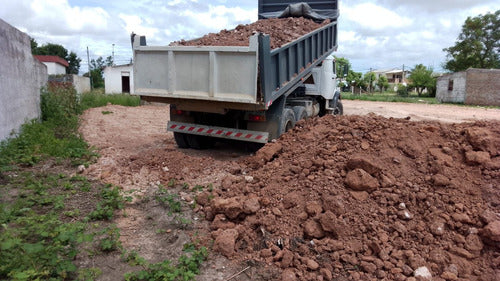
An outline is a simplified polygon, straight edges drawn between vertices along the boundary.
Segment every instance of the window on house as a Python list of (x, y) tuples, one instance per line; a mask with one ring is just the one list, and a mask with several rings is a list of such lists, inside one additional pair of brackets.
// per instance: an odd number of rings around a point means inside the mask
[(448, 87), (448, 91), (453, 91), (453, 80), (449, 80)]

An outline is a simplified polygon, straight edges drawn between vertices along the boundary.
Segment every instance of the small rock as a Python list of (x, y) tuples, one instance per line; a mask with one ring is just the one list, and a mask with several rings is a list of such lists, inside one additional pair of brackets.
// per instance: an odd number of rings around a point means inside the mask
[(414, 276), (418, 279), (419, 277), (425, 280), (432, 280), (432, 275), (427, 267), (423, 266), (422, 267), (418, 267), (414, 272)]
[(319, 264), (315, 261), (312, 259), (306, 258), (306, 259), (305, 263), (308, 269), (313, 270), (313, 271), (318, 269), (319, 268)]
[(303, 200), (302, 196), (294, 192), (291, 192), (284, 196), (283, 200), (283, 204), (284, 208), (288, 209), (296, 206)]
[(466, 162), (471, 165), (484, 164), (490, 161), (490, 155), (488, 152), (480, 151), (469, 151), (465, 153)]
[(368, 142), (364, 141), (361, 142), (361, 147), (363, 150), (367, 150), (370, 146), (370, 144)]
[(268, 249), (264, 249), (260, 251), (260, 255), (261, 257), (266, 258), (272, 256), (272, 252), (271, 249), (267, 248)]
[(356, 200), (360, 201), (364, 201), (368, 199), (369, 195), (369, 193), (365, 191), (350, 191), (351, 194)]
[(235, 245), (236, 239), (238, 236), (238, 231), (235, 229), (227, 229), (223, 231), (216, 237), (214, 245), (216, 250), (217, 250), (222, 254), (227, 257), (230, 257), (234, 252)]
[(281, 267), (284, 268), (290, 267), (292, 265), (293, 259), (294, 257), (292, 252), (288, 250), (284, 250), (283, 253), (283, 255), (281, 263)]
[(86, 169), (84, 165), (80, 165), (77, 167), (77, 171), (79, 174), (83, 173)]
[(294, 281), (298, 280), (295, 273), (293, 269), (289, 268), (283, 271), (281, 275), (281, 280), (284, 281)]
[(406, 204), (402, 202), (402, 203), (399, 204), (398, 207), (400, 210), (405, 210), (406, 208)]
[(319, 220), (321, 225), (321, 228), (325, 231), (333, 233), (335, 233), (336, 228), (337, 224), (338, 226), (336, 216), (330, 211), (326, 211), (325, 213), (321, 215)]
[(377, 270), (377, 266), (374, 264), (370, 262), (361, 261), (360, 265), (363, 270), (368, 273), (373, 273)]
[(376, 164), (372, 161), (369, 160), (364, 157), (360, 156), (356, 156), (352, 158), (351, 158), (346, 165), (347, 170), (350, 170), (361, 169), (367, 172), (372, 175), (375, 175), (379, 173), (382, 169)]
[(169, 170), (170, 169), (166, 166), (162, 167), (162, 169), (164, 172), (168, 172)]
[(260, 208), (260, 204), (258, 198), (254, 198), (256, 197), (252, 198), (246, 199), (243, 205), (243, 211), (247, 214), (252, 214), (257, 212)]
[(325, 235), (319, 223), (313, 220), (309, 220), (305, 222), (304, 227), (304, 232), (307, 236), (315, 238), (323, 238)]
[(442, 278), (446, 280), (458, 280), (458, 279), (457, 275), (448, 271), (443, 272), (440, 276)]
[(217, 213), (221, 213), (225, 214), (228, 218), (233, 219), (237, 218), (239, 214), (243, 212), (243, 210), (242, 206), (239, 201), (237, 197), (233, 197), (231, 198), (217, 198), (212, 201), (212, 205), (214, 209)]
[(325, 280), (330, 281), (333, 279), (333, 276), (330, 270), (326, 268), (322, 268), (321, 270), (320, 268), (320, 272), (323, 277)]
[(487, 226), (483, 228), (482, 232), (482, 236), (488, 239), (493, 241), (500, 242), (500, 221), (498, 220), (496, 221), (490, 222)]
[(248, 183), (252, 183), (254, 180), (253, 176), (244, 176), (246, 182)]
[(231, 177), (225, 177), (222, 181), (221, 185), (223, 189), (228, 189), (232, 187), (233, 182)]
[(432, 177), (432, 182), (433, 180), (434, 185), (439, 186), (448, 186), (450, 183), (450, 179), (446, 177), (445, 176), (440, 174), (437, 174)]
[(272, 212), (275, 216), (280, 217), (282, 216), (282, 213), (280, 209), (276, 207), (274, 207), (273, 209), (272, 207)]
[(379, 183), (377, 179), (373, 177), (368, 173), (365, 170), (357, 168), (349, 172), (346, 176), (345, 182), (348, 187), (356, 191), (365, 191), (370, 192), (375, 190), (379, 187)]
[(409, 211), (407, 210), (402, 210), (404, 211), (400, 211), (398, 214), (401, 219), (407, 220), (411, 220), (413, 217)]
[(456, 221), (463, 223), (466, 223), (471, 224), (472, 222), (472, 221), (468, 215), (464, 213), (456, 213), (452, 215), (452, 218)]
[(307, 202), (306, 205), (305, 209), (309, 216), (315, 216), (319, 214), (323, 211), (322, 205), (318, 202), (314, 201), (309, 201), (311, 202)]
[(444, 223), (440, 221), (435, 221), (437, 222), (432, 223), (430, 227), (430, 232), (435, 235), (438, 236), (444, 235), (445, 227)]

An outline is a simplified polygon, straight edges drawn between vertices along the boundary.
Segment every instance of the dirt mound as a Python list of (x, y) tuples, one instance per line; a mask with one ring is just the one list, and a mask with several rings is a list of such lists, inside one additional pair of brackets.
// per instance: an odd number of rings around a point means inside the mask
[(281, 280), (430, 280), (430, 276), (435, 280), (494, 280), (500, 273), (500, 122), (480, 122), (464, 124), (442, 124), (435, 122), (418, 122), (373, 116), (365, 117), (341, 117), (327, 116), (300, 122), (292, 132), (284, 135), (275, 143), (268, 144), (254, 156), (242, 160), (222, 182), (221, 187), (209, 194), (205, 192), (198, 196), (198, 201), (211, 225), (214, 248), (234, 260), (255, 260), (282, 268)]
[(269, 34), (270, 38), (271, 49), (278, 48), (320, 27), (329, 23), (329, 19), (320, 24), (315, 22), (312, 20), (299, 17), (301, 18), (264, 19), (262, 19), (250, 24), (244, 25), (238, 25), (235, 29), (229, 30), (224, 29), (217, 33), (210, 33), (200, 38), (187, 41), (182, 40), (171, 43), (170, 45), (193, 46), (249, 46), (249, 37), (258, 32)]

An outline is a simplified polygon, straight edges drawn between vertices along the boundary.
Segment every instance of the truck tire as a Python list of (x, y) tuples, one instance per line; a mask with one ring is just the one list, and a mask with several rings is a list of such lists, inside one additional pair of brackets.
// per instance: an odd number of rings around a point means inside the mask
[(215, 140), (213, 138), (204, 136), (194, 135), (188, 134), (187, 136), (186, 134), (186, 139), (189, 146), (190, 147), (194, 149), (204, 149), (211, 148), (215, 144)]
[(331, 113), (334, 115), (343, 115), (343, 106), (340, 100), (338, 100), (335, 107), (334, 108), (333, 112)]
[(181, 148), (189, 148), (189, 145), (187, 141), (186, 134), (177, 132), (174, 132), (174, 138), (176, 142), (178, 147)]
[(295, 115), (293, 110), (289, 108), (285, 108), (281, 117), (280, 128), (280, 135), (286, 132), (294, 127), (296, 122)]
[(299, 120), (305, 119), (307, 118), (307, 114), (306, 109), (304, 106), (295, 106), (291, 109), (293, 109), (296, 120), (296, 122), (301, 121)]

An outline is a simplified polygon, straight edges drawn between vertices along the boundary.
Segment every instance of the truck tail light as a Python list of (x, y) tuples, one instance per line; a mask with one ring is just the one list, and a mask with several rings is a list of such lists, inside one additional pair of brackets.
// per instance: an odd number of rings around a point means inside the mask
[(184, 113), (184, 111), (175, 109), (172, 109), (171, 111), (173, 115), (183, 115)]
[(265, 115), (256, 115), (250, 114), (249, 117), (249, 121), (253, 121), (262, 122), (266, 121), (266, 119)]

